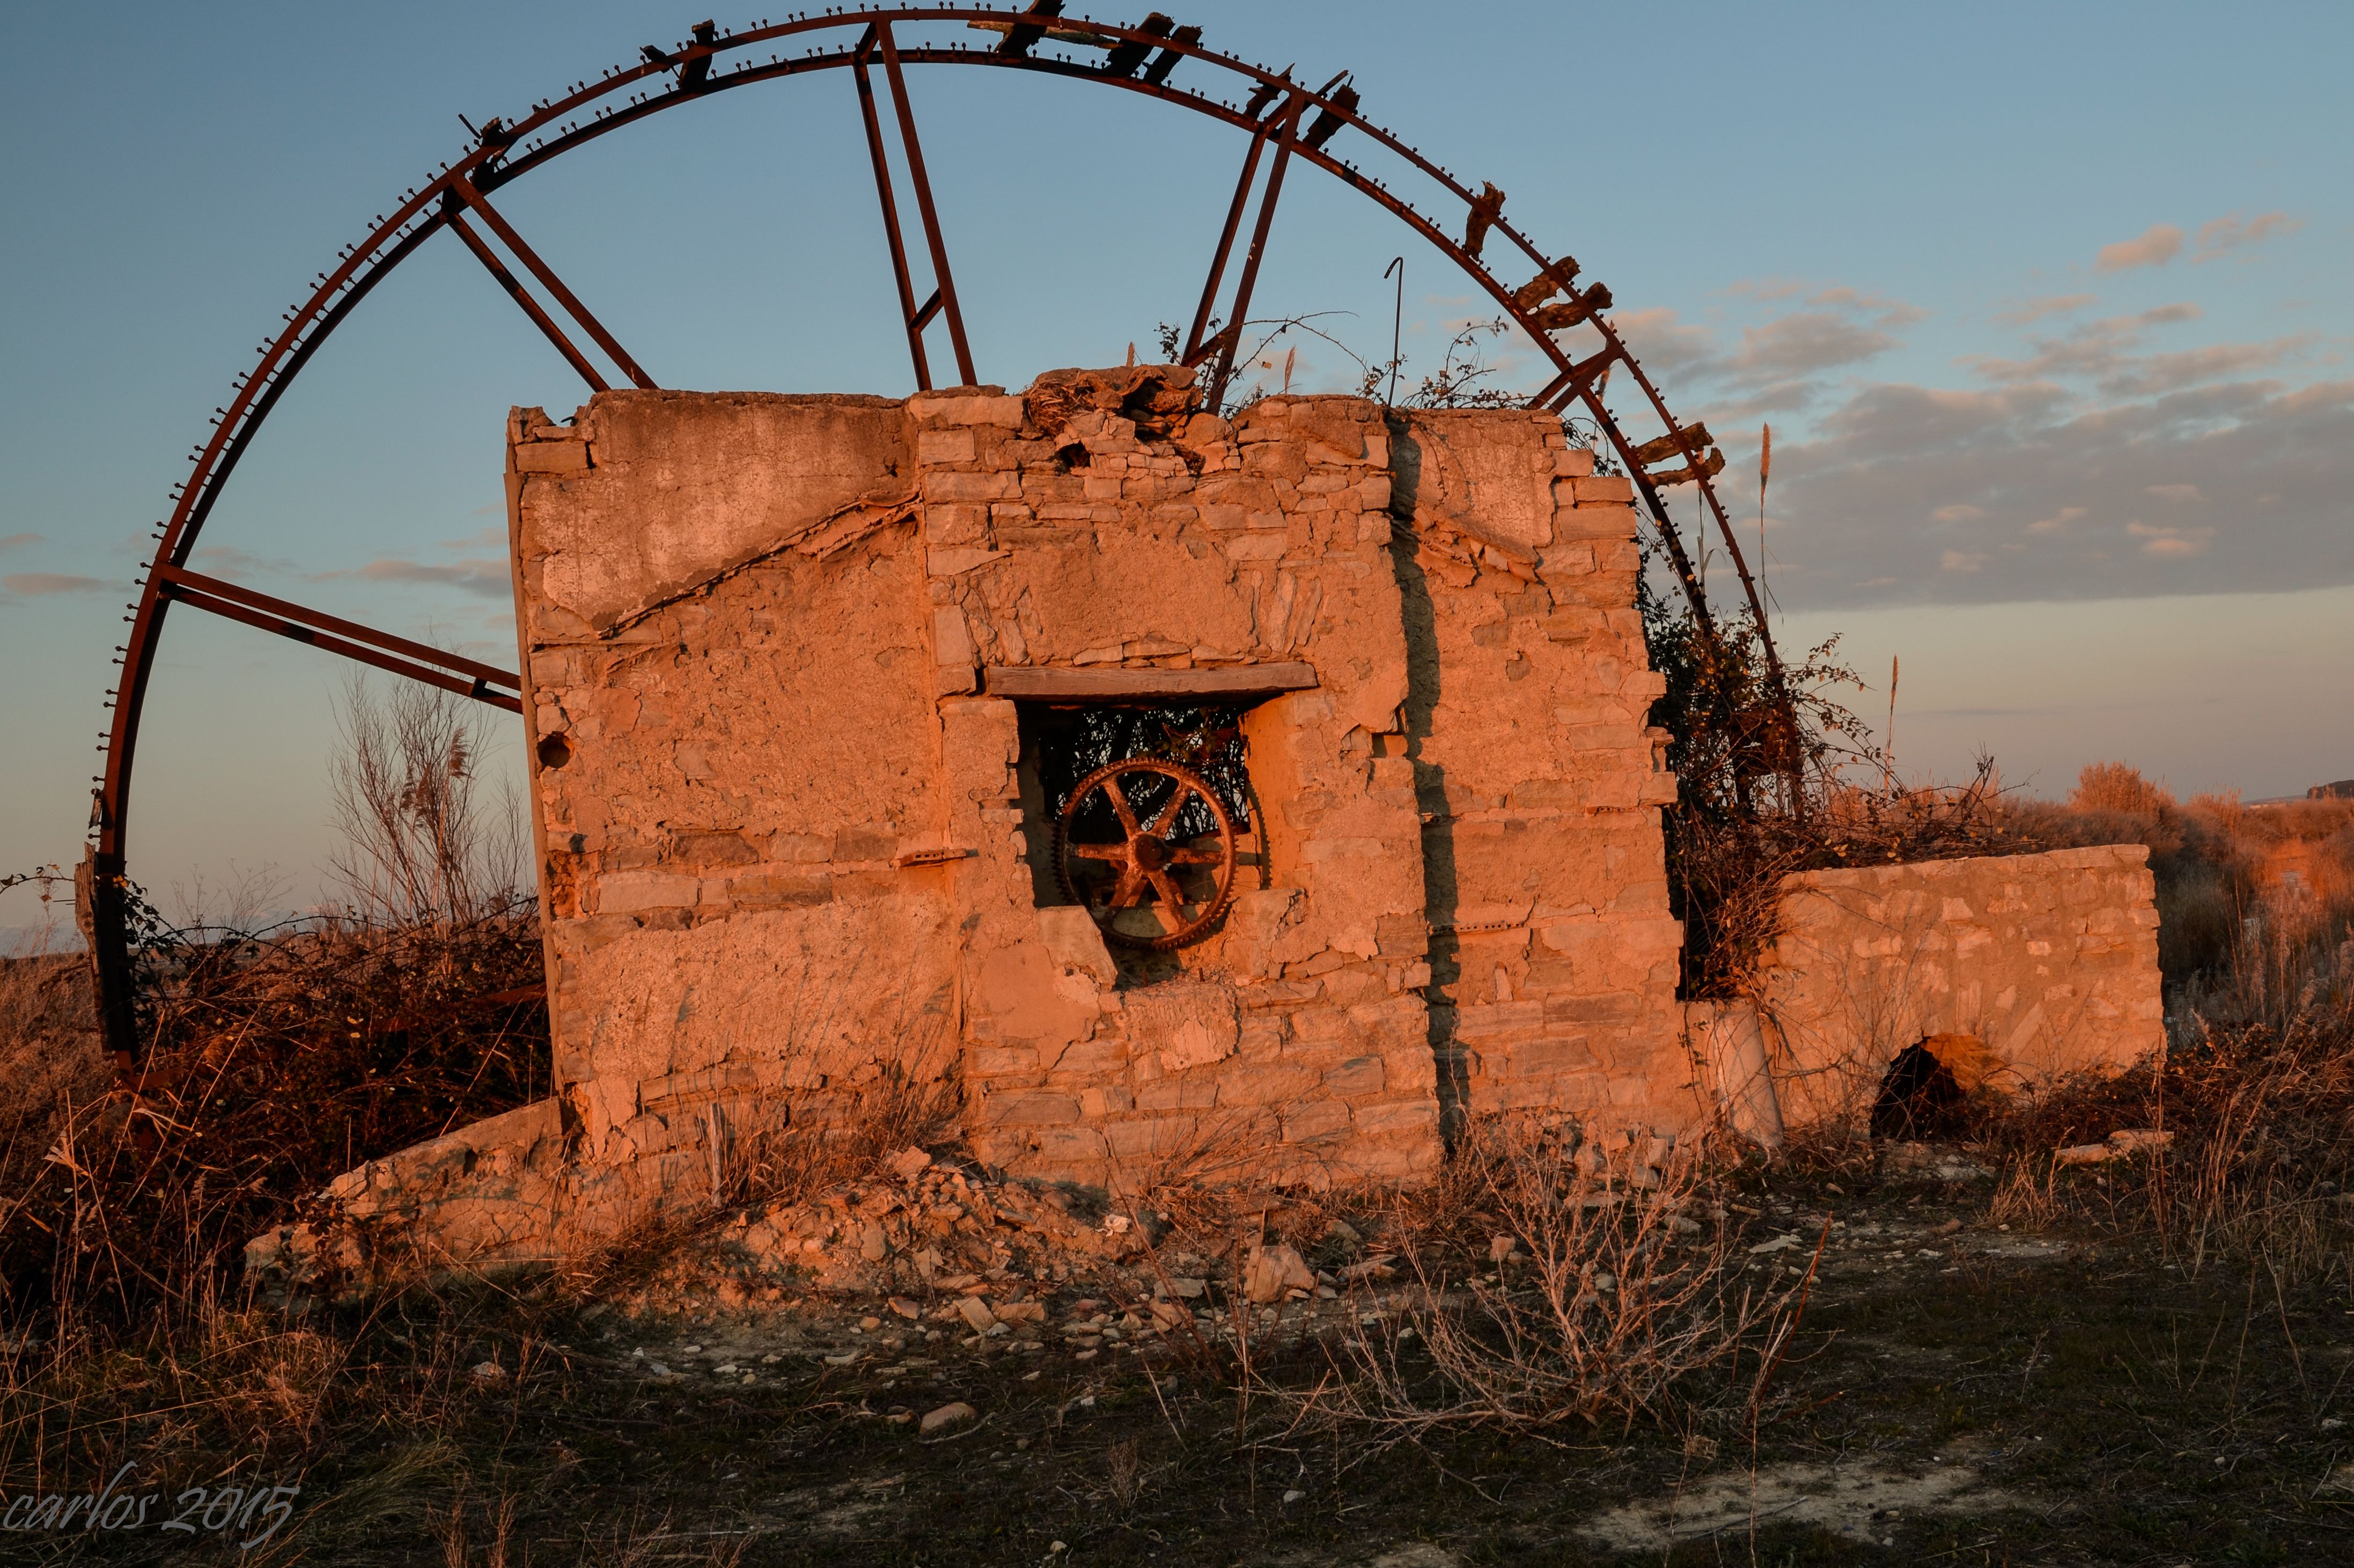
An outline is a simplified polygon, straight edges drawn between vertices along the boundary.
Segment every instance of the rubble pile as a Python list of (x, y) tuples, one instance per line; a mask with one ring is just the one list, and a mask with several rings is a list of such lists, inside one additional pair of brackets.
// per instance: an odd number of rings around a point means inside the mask
[[(867, 1181), (844, 1182), (807, 1197), (741, 1209), (714, 1234), (683, 1249), (620, 1304), (631, 1313), (735, 1314), (767, 1351), (767, 1362), (819, 1358), (838, 1366), (933, 1345), (987, 1355), (1062, 1352), (1077, 1361), (1172, 1351), (1182, 1340), (1201, 1347), (1286, 1340), (1375, 1321), (1404, 1310), (1420, 1291), (1381, 1287), (1397, 1276), (1396, 1254), (1368, 1244), (1364, 1228), (1315, 1213), (1256, 1208), (1182, 1224), (1165, 1212), (1108, 1206), (1099, 1192), (1032, 1181), (991, 1181), (975, 1168), (908, 1149)], [(758, 1377), (747, 1351), (698, 1346), (638, 1370), (674, 1376), (671, 1362), (707, 1359), (732, 1379)], [(751, 1329), (766, 1306), (790, 1312), (794, 1327)], [(1269, 1237), (1270, 1221), (1299, 1233), (1289, 1242)]]

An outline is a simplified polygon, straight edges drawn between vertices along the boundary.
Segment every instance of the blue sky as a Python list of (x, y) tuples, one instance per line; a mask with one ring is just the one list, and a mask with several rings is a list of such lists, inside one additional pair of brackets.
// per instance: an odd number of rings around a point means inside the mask
[[(2344, 5), (2070, 7), (1408, 5), (1188, 4), (1208, 43), (1317, 80), (1352, 68), (1368, 113), (1456, 171), (1504, 187), (1514, 221), (1613, 289), (1618, 320), (1685, 418), (1706, 418), (1734, 461), (1727, 485), (1754, 529), (1756, 426), (1776, 426), (1768, 577), (1793, 641), (1840, 633), (1875, 688), (1854, 702), (1878, 722), (1890, 655), (1903, 657), (1898, 755), (1908, 769), (1952, 773), (1983, 746), (2014, 781), (2058, 793), (2085, 760), (2122, 756), (2183, 788), (2274, 795), (2354, 773), (2354, 732), (2342, 694), (2354, 650), (2354, 201), (2342, 82), (2354, 20)], [(77, 855), (122, 601), (190, 444), (306, 280), (461, 143), (458, 116), (509, 115), (697, 19), (637, 4), (408, 5), (10, 6), (0, 42), (28, 64), (0, 107), (0, 869)], [(665, 386), (904, 393), (910, 386), (848, 79), (839, 71), (711, 98), (600, 142), (512, 186), (500, 206)], [(510, 404), (577, 405), (579, 383), (446, 236), (390, 279), (303, 376), (225, 494), (198, 560), (203, 568), (399, 631), (511, 658), (498, 444)], [(1242, 150), (1234, 132), (1140, 99), (1002, 72), (915, 71), (912, 86), (983, 378), (1016, 386), (1056, 365), (1112, 363), (1189, 310)], [(330, 844), (324, 784), (341, 667), (299, 647), (183, 612), (169, 630), (143, 744), (133, 872), (158, 891), (275, 866), (294, 900), (313, 896)], [(1409, 379), (1478, 307), (1459, 278), (1356, 195), (1305, 172), (1288, 189), (1254, 313), (1310, 313), (1367, 359), (1386, 351), (1390, 257), (1406, 251)], [(1315, 388), (1354, 379), (1345, 355), (1311, 341), (1296, 374)], [(23, 893), (0, 896), (0, 927), (39, 918)], [(1507, 385), (1535, 378), (1530, 350), (1499, 355)]]

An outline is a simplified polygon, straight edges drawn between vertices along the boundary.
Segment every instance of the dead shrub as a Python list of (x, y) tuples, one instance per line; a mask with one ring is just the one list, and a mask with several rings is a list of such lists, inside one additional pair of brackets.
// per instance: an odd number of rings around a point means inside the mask
[(1486, 1270), (1471, 1260), (1458, 1277), (1447, 1272), (1448, 1248), (1412, 1245), (1439, 1238), (1405, 1232), (1412, 1282), (1401, 1317), (1381, 1317), (1337, 1351), (1333, 1377), (1312, 1391), (1285, 1393), (1306, 1415), (1367, 1430), (1382, 1441), (1412, 1440), (1449, 1429), (1489, 1427), (1543, 1435), (1562, 1426), (1635, 1420), (1692, 1374), (1730, 1362), (1787, 1308), (1790, 1288), (1744, 1283), (1722, 1208), (1702, 1208), (1710, 1171), (1700, 1150), (1678, 1148), (1648, 1167), (1579, 1140), (1577, 1134), (1513, 1118), (1475, 1123), (1458, 1149), (1446, 1182), (1472, 1227), (1451, 1237), (1479, 1241), (1492, 1228)]
[[(2166, 1252), (2196, 1268), (2215, 1255), (2267, 1256), (2296, 1274), (2334, 1267), (2354, 1227), (2344, 1196), (2354, 1187), (2354, 1006), (2343, 999), (2304, 1006), (2281, 1027), (2262, 1020), (2226, 1026), (2201, 1022), (2175, 1042), (2165, 1057), (2114, 1077), (2071, 1080), (1994, 1110), (1973, 1132), (2005, 1168), (1992, 1204), (1995, 1218), (2012, 1224), (2051, 1224), (2063, 1217), (2153, 1233)], [(2054, 1167), (2056, 1150), (2101, 1142), (2124, 1128), (2150, 1128), (2173, 1135), (2166, 1149), (2070, 1170)]]
[[(481, 738), (445, 694), (401, 693), (380, 705), (356, 685), (345, 706), (346, 752), (334, 765), (355, 902), (344, 914), (258, 930), (174, 925), (133, 888), (130, 897), (141, 1081), (137, 1094), (97, 1087), (86, 979), (60, 969), (0, 970), (0, 1065), (40, 1058), (0, 1149), (0, 1318), (20, 1333), (43, 1321), (58, 1340), (105, 1323), (133, 1330), (150, 1313), (182, 1314), (237, 1291), (243, 1245), (343, 1170), (546, 1094), (548, 1053), (535, 898), (515, 890), (516, 864), (472, 784)], [(60, 1022), (65, 1009), (80, 1012), (80, 1035)]]
[(76, 1116), (104, 1099), (116, 1078), (94, 1024), (88, 962), (78, 954), (0, 959), (0, 1080), (9, 1091), (0, 1107), (0, 1237), (15, 1230), (16, 1210), (26, 1204)]

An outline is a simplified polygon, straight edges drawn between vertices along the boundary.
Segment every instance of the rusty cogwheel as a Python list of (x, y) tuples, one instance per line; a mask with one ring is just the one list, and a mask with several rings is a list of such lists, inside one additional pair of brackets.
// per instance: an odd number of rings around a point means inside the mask
[[(1197, 942), (1210, 934), (1230, 898), (1238, 858), (1232, 817), (1207, 782), (1194, 771), (1166, 761), (1140, 758), (1112, 763), (1088, 775), (1076, 786), (1055, 825), (1056, 871), (1067, 896), (1088, 910), (1108, 941), (1131, 948), (1162, 952)], [(1076, 840), (1074, 829), (1097, 795), (1103, 797), (1120, 837), (1102, 842)], [(1215, 823), (1215, 832), (1180, 841), (1169, 836), (1191, 800), (1199, 799)], [(1150, 821), (1140, 821), (1134, 800), (1146, 800)]]

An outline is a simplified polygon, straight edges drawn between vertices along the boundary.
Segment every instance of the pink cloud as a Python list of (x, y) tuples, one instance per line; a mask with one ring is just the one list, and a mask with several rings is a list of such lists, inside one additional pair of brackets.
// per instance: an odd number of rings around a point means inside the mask
[(2273, 238), (2293, 234), (2304, 227), (2303, 221), (2277, 209), (2243, 222), (2236, 213), (2202, 224), (2197, 235), (2197, 252), (2192, 259), (2194, 264), (2216, 260), (2229, 250), (2256, 246)]
[(2155, 224), (2136, 238), (2102, 247), (2095, 258), (2095, 270), (2111, 272), (2146, 266), (2164, 266), (2181, 251), (2186, 235), (2180, 228), (2168, 224)]
[(101, 579), (81, 576), (40, 572), (10, 575), (0, 580), (0, 585), (14, 593), (31, 596), (93, 591), (108, 586)]

